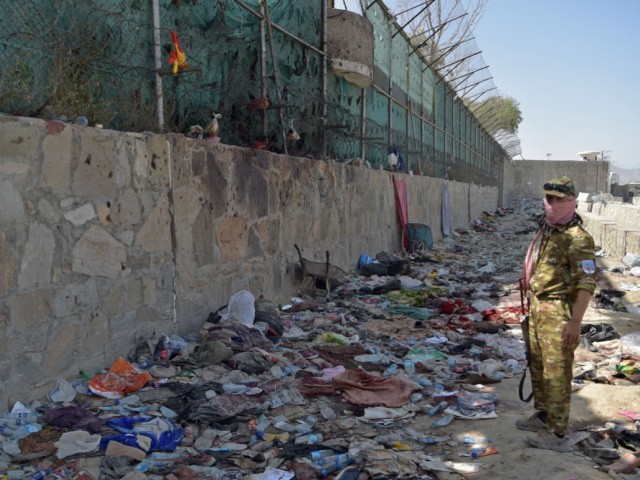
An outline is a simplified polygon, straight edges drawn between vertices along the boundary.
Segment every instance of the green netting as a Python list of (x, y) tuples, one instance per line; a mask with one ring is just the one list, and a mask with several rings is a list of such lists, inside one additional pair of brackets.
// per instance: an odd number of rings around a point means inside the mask
[[(220, 113), (220, 136), (225, 143), (252, 147), (257, 140), (265, 140), (272, 151), (283, 151), (283, 131), (293, 126), (302, 138), (287, 145), (291, 153), (319, 158), (326, 155), (339, 160), (363, 157), (374, 167), (386, 166), (389, 148), (398, 148), (408, 167), (429, 175), (444, 176), (450, 167), (463, 164), (477, 167), (477, 182), (486, 183), (495, 175), (497, 160), (505, 153), (482, 129), (450, 89), (421, 59), (378, 2), (365, 11), (374, 31), (374, 86), (365, 89), (366, 105), (362, 118), (363, 90), (332, 74), (329, 67), (326, 80), (326, 98), (323, 91), (323, 1), (268, 0), (269, 15), (274, 25), (271, 44), (266, 26), (259, 19), (260, 1), (244, 0), (247, 9), (234, 0), (185, 1), (159, 0), (165, 130), (185, 133), (192, 124), (207, 125), (212, 111)], [(4, 67), (0, 74), (0, 112), (47, 118), (88, 116), (90, 123), (101, 123), (107, 128), (135, 131), (158, 130), (151, 0), (0, 0), (0, 47)], [(176, 30), (190, 67), (177, 76), (171, 75), (167, 61), (171, 51), (170, 32)], [(265, 111), (254, 107), (265, 94), (271, 106)], [(271, 46), (276, 59), (275, 69), (271, 61)], [(344, 32), (344, 42), (350, 41), (349, 32)]]

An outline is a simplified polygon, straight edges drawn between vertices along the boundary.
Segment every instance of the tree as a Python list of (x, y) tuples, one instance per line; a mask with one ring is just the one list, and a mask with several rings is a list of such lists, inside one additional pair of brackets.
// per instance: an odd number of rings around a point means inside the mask
[(515, 135), (522, 120), (522, 115), (519, 104), (514, 98), (504, 95), (494, 95), (481, 101), (484, 92), (496, 90), (492, 83), (492, 78), (480, 56), (481, 52), (474, 41), (473, 30), (481, 18), (487, 6), (487, 0), (398, 0), (396, 12), (398, 24), (403, 25), (414, 47), (423, 57), (431, 69), (445, 78), (486, 130), (493, 135), (497, 133)]
[(512, 97), (498, 95), (490, 98), (485, 101), (477, 103), (473, 102), (467, 103), (467, 107), (473, 112), (475, 116), (486, 130), (492, 135), (499, 131), (503, 131), (512, 134), (516, 134), (522, 119), (522, 111), (521, 113), (519, 102)]
[(435, 71), (453, 59), (459, 46), (473, 38), (472, 34), (486, 7), (487, 0), (399, 0), (397, 10), (398, 23), (405, 25), (405, 30), (411, 39), (412, 43)]

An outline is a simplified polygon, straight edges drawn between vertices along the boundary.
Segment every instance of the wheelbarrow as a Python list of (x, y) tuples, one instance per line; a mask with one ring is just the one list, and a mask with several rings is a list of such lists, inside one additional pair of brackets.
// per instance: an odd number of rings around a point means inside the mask
[(345, 276), (346, 272), (338, 267), (330, 263), (330, 258), (329, 251), (326, 251), (326, 262), (320, 262), (307, 259), (302, 256), (301, 250), (297, 244), (293, 244), (297, 251), (302, 271), (302, 280), (303, 286), (309, 280), (314, 281), (321, 278), (325, 283), (326, 295), (328, 298), (331, 288), (331, 281)]

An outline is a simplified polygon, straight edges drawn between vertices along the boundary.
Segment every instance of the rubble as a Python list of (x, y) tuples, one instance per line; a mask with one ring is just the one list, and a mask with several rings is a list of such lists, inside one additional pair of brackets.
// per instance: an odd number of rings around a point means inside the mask
[[(452, 435), (451, 423), (496, 419), (501, 399), (486, 386), (523, 374), (526, 364), (519, 322), (519, 303), (516, 283), (527, 244), (534, 230), (535, 204), (524, 200), (513, 209), (500, 209), (456, 230), (439, 245), (409, 254), (364, 255), (361, 270), (347, 273), (339, 286), (303, 294), (280, 306), (245, 291), (237, 292), (223, 308), (204, 319), (200, 331), (187, 335), (165, 335), (138, 344), (130, 359), (119, 358), (107, 370), (68, 381), (61, 378), (46, 399), (26, 404), (18, 402), (0, 417), (0, 479), (243, 479), (266, 480), (307, 479), (446, 478), (440, 475), (466, 475), (483, 471), (483, 457), (504, 453), (484, 435)], [(640, 379), (640, 333), (620, 335), (609, 325), (583, 325), (583, 345), (593, 356), (591, 361), (575, 363), (575, 389), (589, 381), (634, 386)], [(574, 446), (604, 469), (612, 464), (631, 474), (635, 460), (627, 453), (640, 447), (640, 432), (614, 422), (573, 433)], [(640, 413), (632, 409), (619, 412), (626, 419), (638, 421)], [(609, 294), (601, 288), (598, 299), (600, 305)], [(428, 429), (416, 429), (418, 418)]]

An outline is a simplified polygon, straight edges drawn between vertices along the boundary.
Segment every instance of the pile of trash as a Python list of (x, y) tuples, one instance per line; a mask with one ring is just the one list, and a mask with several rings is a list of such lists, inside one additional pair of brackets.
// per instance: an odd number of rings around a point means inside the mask
[[(432, 250), (396, 255), (382, 252), (366, 261), (326, 298), (323, 292), (309, 292), (280, 305), (242, 290), (233, 295), (226, 306), (210, 314), (198, 332), (186, 335), (169, 334), (141, 341), (127, 359), (119, 357), (108, 370), (59, 381), (46, 399), (28, 404), (18, 402), (0, 417), (0, 479), (239, 479), (270, 480), (333, 478), (344, 480), (390, 478), (438, 478), (439, 472), (475, 473), (484, 468), (477, 458), (501, 453), (482, 435), (451, 435), (446, 427), (453, 422), (497, 418), (498, 396), (483, 386), (523, 374), (526, 364), (519, 322), (520, 310), (516, 284), (531, 222), (501, 224), (499, 219), (515, 212), (502, 208), (457, 231)], [(584, 333), (591, 346), (609, 354), (614, 363), (606, 365), (632, 383), (640, 353), (640, 335), (611, 339), (605, 327)], [(581, 437), (578, 446), (606, 464), (615, 461), (615, 444), (636, 445), (640, 434), (612, 425)], [(599, 364), (577, 373), (577, 382), (592, 381), (602, 375)], [(505, 253), (499, 241), (518, 241), (521, 249)], [(429, 428), (413, 429), (418, 418)]]

